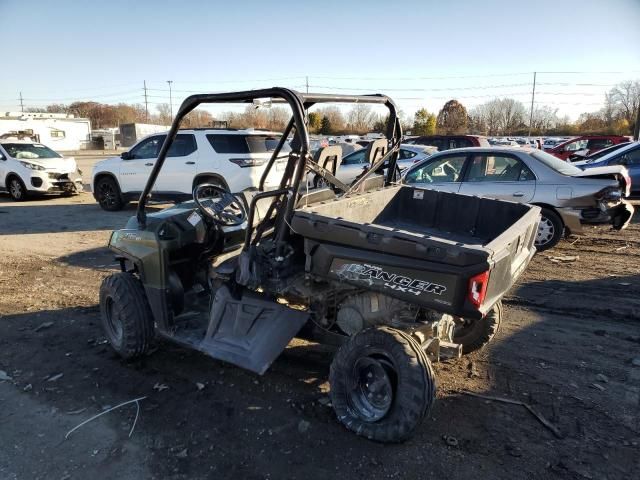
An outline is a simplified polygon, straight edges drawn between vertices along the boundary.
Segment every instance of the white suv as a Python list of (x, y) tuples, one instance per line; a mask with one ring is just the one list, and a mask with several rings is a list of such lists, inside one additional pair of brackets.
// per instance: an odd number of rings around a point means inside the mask
[(31, 194), (63, 193), (67, 194), (80, 193), (83, 189), (83, 183), (75, 159), (71, 157), (64, 157), (42, 144), (29, 141), (9, 138), (1, 138), (0, 143), (0, 190), (8, 191), (12, 199), (16, 201), (23, 201)]
[[(190, 199), (196, 185), (204, 183), (214, 183), (235, 192), (258, 186), (260, 179), (273, 152), (281, 137), (280, 133), (257, 130), (211, 129), (190, 129), (179, 131), (171, 147), (150, 195), (155, 200), (173, 200), (177, 201)], [(111, 211), (120, 210), (130, 201), (139, 199), (166, 136), (164, 132), (146, 137), (120, 156), (98, 162), (94, 165), (92, 177), (93, 195), (103, 209)], [(266, 182), (269, 187), (277, 186), (287, 160), (283, 158), (276, 162)], [(281, 153), (291, 151), (286, 142)]]

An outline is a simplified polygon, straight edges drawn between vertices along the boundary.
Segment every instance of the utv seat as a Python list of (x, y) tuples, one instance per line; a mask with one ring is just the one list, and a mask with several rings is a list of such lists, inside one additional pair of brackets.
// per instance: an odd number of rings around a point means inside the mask
[(342, 148), (336, 145), (319, 148), (314, 155), (313, 161), (330, 172), (335, 176), (342, 162)]

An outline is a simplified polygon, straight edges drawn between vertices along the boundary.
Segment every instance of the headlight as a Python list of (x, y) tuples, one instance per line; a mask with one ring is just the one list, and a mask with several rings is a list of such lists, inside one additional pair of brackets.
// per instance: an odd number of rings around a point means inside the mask
[(40, 171), (44, 171), (45, 169), (44, 167), (39, 165), (27, 162), (21, 161), (19, 162), (25, 167), (32, 170)]

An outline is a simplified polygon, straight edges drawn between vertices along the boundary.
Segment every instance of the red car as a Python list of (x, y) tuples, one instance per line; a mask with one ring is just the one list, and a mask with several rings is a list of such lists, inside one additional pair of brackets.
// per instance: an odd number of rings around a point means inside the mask
[(585, 156), (607, 147), (629, 141), (628, 137), (616, 135), (587, 135), (573, 138), (550, 149), (546, 149), (546, 151), (563, 160), (568, 161), (573, 155)]

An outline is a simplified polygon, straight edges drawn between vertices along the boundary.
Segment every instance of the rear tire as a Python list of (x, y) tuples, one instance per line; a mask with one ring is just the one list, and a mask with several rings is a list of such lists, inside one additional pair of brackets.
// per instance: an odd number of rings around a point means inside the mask
[(331, 365), (329, 381), (331, 386), (330, 397), (338, 420), (348, 429), (371, 440), (388, 443), (404, 441), (412, 435), (430, 409), (435, 398), (435, 380), (429, 359), (417, 341), (404, 332), (385, 326), (380, 326), (361, 331), (353, 336), (337, 352)]
[(103, 326), (107, 338), (116, 352), (125, 359), (135, 358), (145, 354), (148, 350), (154, 334), (152, 313), (142, 284), (132, 273), (116, 273), (105, 278), (100, 289), (100, 308)]
[(554, 247), (562, 238), (564, 230), (564, 225), (562, 220), (556, 212), (547, 208), (542, 208), (541, 213), (541, 218), (535, 242), (535, 245), (538, 251), (543, 251)]
[(106, 176), (99, 179), (95, 184), (95, 196), (102, 209), (109, 211), (118, 211), (123, 209), (126, 204), (127, 203), (123, 201), (121, 192), (118, 183), (111, 177)]
[(315, 175), (313, 179), (313, 187), (314, 189), (323, 188), (331, 188), (331, 184), (329, 182), (319, 175)]
[(453, 342), (463, 345), (463, 353), (467, 354), (482, 348), (492, 340), (499, 330), (501, 324), (502, 312), (502, 306), (499, 301), (482, 319), (472, 321), (455, 329), (454, 332)]
[(10, 195), (13, 200), (18, 202), (26, 200), (28, 196), (28, 192), (24, 184), (20, 178), (16, 176), (11, 176), (7, 181), (7, 189)]

